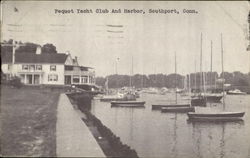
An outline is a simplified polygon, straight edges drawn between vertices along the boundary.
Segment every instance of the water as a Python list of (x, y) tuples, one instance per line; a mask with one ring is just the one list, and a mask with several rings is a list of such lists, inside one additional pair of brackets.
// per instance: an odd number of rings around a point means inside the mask
[[(241, 122), (222, 122), (218, 123), (202, 122), (195, 122), (195, 123), (187, 121), (187, 114), (162, 113), (151, 109), (151, 105), (165, 103), (175, 98), (173, 94), (164, 95), (144, 94), (137, 100), (146, 101), (145, 108), (133, 108), (111, 107), (111, 104), (107, 102), (101, 102), (98, 100), (93, 100), (92, 103), (91, 111), (95, 116), (101, 120), (103, 124), (112, 130), (114, 134), (120, 137), (122, 142), (130, 146), (135, 149), (140, 157), (157, 157), (180, 158), (250, 158), (250, 127), (249, 123), (250, 119), (250, 107), (249, 103), (250, 99), (250, 95), (240, 96), (226, 96), (225, 101), (226, 104), (225, 109), (229, 111), (245, 111), (246, 113)], [(223, 111), (223, 104), (213, 103), (208, 105), (209, 109), (220, 111)], [(196, 108), (197, 111), (204, 110), (204, 108)], [(186, 100), (182, 102), (189, 102)]]

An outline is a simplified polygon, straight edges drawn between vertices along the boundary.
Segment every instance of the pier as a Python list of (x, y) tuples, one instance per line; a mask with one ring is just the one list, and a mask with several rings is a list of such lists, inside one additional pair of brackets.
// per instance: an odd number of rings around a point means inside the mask
[(83, 114), (78, 110), (73, 107), (68, 98), (65, 94), (61, 94), (58, 103), (57, 115), (56, 136), (56, 153), (58, 157), (106, 157), (98, 144), (86, 125), (81, 119), (81, 118)]

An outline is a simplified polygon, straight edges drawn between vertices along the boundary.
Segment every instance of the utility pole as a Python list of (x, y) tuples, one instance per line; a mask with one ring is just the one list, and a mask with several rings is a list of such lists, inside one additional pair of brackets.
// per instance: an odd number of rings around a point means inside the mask
[[(21, 31), (23, 30), (17, 29), (23, 25), (15, 24), (6, 24), (11, 28), (7, 30), (12, 33), (12, 37), (13, 39), (12, 44), (0, 44), (3, 46), (11, 46), (12, 48), (12, 62), (10, 70), (11, 72), (11, 77), (14, 77), (15, 75), (14, 71), (15, 57), (16, 49), (20, 46), (25, 46), (25, 44), (18, 44), (15, 39), (14, 34), (19, 32), (23, 32)], [(18, 10), (15, 6), (14, 11), (14, 12), (18, 12)]]
[(11, 72), (11, 77), (14, 77), (15, 75), (14, 70), (15, 58), (16, 48), (20, 46), (25, 46), (25, 44), (18, 44), (13, 38), (12, 44), (2, 44), (2, 46), (12, 46), (12, 57)]

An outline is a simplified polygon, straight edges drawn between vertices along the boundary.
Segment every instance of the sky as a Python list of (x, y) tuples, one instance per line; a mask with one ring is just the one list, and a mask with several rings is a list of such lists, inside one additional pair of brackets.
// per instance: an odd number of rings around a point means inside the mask
[[(222, 72), (221, 59), (221, 34), (222, 34), (224, 58), (224, 70), (229, 72), (238, 71), (245, 73), (250, 72), (250, 52), (245, 51), (250, 41), (247, 40), (248, 34), (248, 27), (247, 16), (250, 8), (249, 3), (245, 1), (239, 2), (187, 2), (183, 1), (179, 2), (143, 2), (139, 1), (135, 2), (88, 2), (76, 1), (72, 2), (62, 1), (40, 1), (36, 2), (30, 1), (5, 1), (1, 3), (1, 14), (2, 24), (1, 41), (13, 38), (18, 41), (27, 42), (33, 42), (42, 45), (48, 43), (52, 43), (56, 46), (59, 53), (70, 52), (72, 57), (78, 56), (79, 65), (88, 66), (95, 68), (96, 76), (104, 76), (116, 73), (121, 74), (151, 74), (158, 73), (169, 74), (175, 72), (175, 52), (177, 61), (177, 73), (184, 74), (200, 71), (200, 55), (202, 49), (202, 71), (210, 71), (211, 55), (211, 40), (213, 57), (212, 64), (213, 71)], [(176, 9), (180, 14), (171, 14), (149, 13), (149, 9), (165, 9), (167, 10)], [(143, 10), (146, 14), (130, 13), (123, 13), (123, 9), (132, 9)], [(77, 9), (92, 9), (93, 13), (77, 13)], [(55, 9), (60, 10), (73, 10), (75, 13), (55, 13)], [(96, 13), (96, 9), (109, 10), (109, 13), (101, 13)], [(183, 13), (183, 9), (190, 10), (196, 10), (197, 13)], [(112, 9), (121, 9), (122, 13), (110, 13)]]

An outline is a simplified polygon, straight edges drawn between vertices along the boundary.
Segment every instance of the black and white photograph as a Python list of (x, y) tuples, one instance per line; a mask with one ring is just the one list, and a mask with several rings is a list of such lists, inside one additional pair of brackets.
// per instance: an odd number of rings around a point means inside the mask
[(1, 54), (1, 67), (0, 142), (0, 157), (118, 157), (187, 158), (250, 158), (250, 5), (250, 1), (60, 1), (2, 0), (1, 5)]

